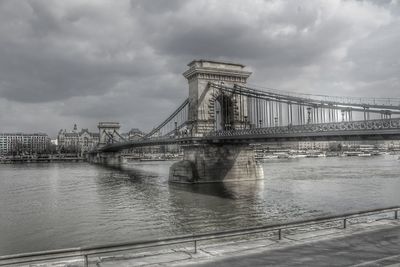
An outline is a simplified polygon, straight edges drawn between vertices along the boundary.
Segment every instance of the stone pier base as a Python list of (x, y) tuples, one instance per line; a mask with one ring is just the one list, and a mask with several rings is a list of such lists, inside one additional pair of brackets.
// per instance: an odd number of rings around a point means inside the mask
[(107, 152), (109, 153), (104, 153), (88, 154), (87, 157), (87, 161), (91, 163), (104, 165), (113, 167), (117, 167), (121, 166), (124, 162), (125, 161), (121, 154), (117, 152), (111, 153), (113, 152)]
[(263, 179), (263, 171), (262, 167), (255, 159), (255, 154), (253, 149), (248, 145), (214, 145), (207, 144), (203, 145), (192, 145), (184, 148), (184, 159), (174, 164), (170, 167), (169, 182), (187, 183), (218, 182)]

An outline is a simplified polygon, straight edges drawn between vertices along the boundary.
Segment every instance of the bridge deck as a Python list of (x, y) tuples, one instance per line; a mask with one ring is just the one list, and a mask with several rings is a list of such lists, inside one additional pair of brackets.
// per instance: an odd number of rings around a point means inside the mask
[(388, 120), (379, 120), (359, 121), (332, 123), (310, 124), (304, 125), (273, 127), (249, 129), (221, 131), (212, 132), (205, 136), (194, 136), (182, 135), (157, 138), (149, 138), (135, 141), (121, 142), (107, 145), (93, 152), (116, 152), (125, 149), (140, 147), (160, 145), (177, 144), (210, 143), (253, 143), (283, 141), (291, 141), (314, 140), (318, 141), (341, 140), (375, 140), (400, 139), (400, 119), (392, 119)]

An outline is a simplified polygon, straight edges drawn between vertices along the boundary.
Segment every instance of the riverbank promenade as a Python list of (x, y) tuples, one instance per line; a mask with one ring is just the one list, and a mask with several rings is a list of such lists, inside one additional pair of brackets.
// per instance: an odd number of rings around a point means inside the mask
[[(0, 266), (115, 266), (255, 266), (389, 266), (393, 267), (400, 266), (400, 221), (395, 211), (395, 217), (389, 217), (380, 215), (370, 218), (348, 217), (341, 220), (321, 220), (322, 224), (292, 225), (288, 228), (280, 228), (279, 232), (252, 231), (249, 235), (225, 234), (223, 238), (215, 238), (198, 239), (194, 246), (179, 241), (169, 242), (162, 241), (158, 246), (143, 244), (135, 250), (118, 247), (111, 254), (109, 246), (108, 253), (95, 253), (85, 259), (75, 253), (76, 257), (31, 261), (26, 257), (27, 262), (12, 265), (12, 261), (0, 261)], [(97, 248), (99, 252), (102, 248)]]
[(281, 245), (273, 244), (262, 249), (258, 249), (247, 254), (241, 252), (230, 257), (215, 258), (204, 263), (199, 262), (192, 266), (392, 266), (400, 266), (400, 224), (387, 225), (381, 224), (364, 230), (358, 229), (351, 230), (344, 233), (325, 232), (315, 233), (315, 235), (307, 235), (289, 236), (285, 242)]
[(212, 266), (228, 267), (233, 266), (387, 266), (394, 267), (400, 266), (400, 222), (392, 220), (384, 220), (372, 223), (354, 225), (346, 229), (333, 228), (284, 236), (280, 241), (272, 237), (251, 239), (239, 241), (205, 245), (194, 254), (190, 249), (186, 251), (173, 250), (154, 253), (150, 253), (128, 257), (105, 257), (92, 264), (99, 266), (197, 266), (205, 267)]

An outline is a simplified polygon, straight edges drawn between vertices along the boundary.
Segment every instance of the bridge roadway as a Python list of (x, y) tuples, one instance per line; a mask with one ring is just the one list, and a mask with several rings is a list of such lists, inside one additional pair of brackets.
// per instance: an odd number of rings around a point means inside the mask
[(205, 136), (195, 136), (181, 135), (156, 138), (147, 138), (135, 141), (121, 142), (106, 145), (96, 151), (92, 151), (93, 153), (102, 152), (116, 152), (130, 148), (160, 145), (179, 144), (183, 145), (188, 144), (213, 143), (235, 144), (246, 143), (258, 143), (284, 141), (304, 141), (308, 140), (317, 141), (332, 141), (355, 140), (373, 140), (400, 139), (400, 118), (394, 119), (344, 122), (313, 124), (262, 128), (221, 131), (213, 132)]

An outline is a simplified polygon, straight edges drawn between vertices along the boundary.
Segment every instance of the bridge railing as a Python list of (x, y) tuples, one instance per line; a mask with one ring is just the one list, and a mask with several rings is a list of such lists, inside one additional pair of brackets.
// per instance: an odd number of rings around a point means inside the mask
[(224, 130), (211, 132), (208, 136), (231, 136), (254, 135), (282, 134), (289, 133), (331, 132), (340, 131), (370, 130), (396, 129), (400, 129), (400, 119), (389, 119), (385, 120), (379, 119), (381, 120), (356, 121), (336, 122), (315, 124), (295, 125), (283, 126), (260, 128), (244, 129), (234, 130)]
[(0, 256), (0, 266), (34, 263), (72, 258), (81, 258), (85, 266), (89, 266), (89, 258), (97, 255), (148, 248), (181, 244), (193, 244), (193, 253), (197, 253), (199, 242), (209, 240), (236, 237), (261, 233), (274, 232), (277, 234), (277, 239), (281, 240), (283, 236), (283, 231), (293, 229), (327, 223), (336, 223), (341, 222), (341, 228), (347, 228), (349, 224), (349, 220), (369, 216), (393, 213), (393, 218), (397, 221), (400, 206), (394, 206), (385, 208), (373, 209), (339, 215), (322, 217), (304, 220), (293, 221), (286, 223), (273, 224), (223, 231), (198, 234), (176, 236), (158, 239), (144, 240), (133, 242), (103, 245), (97, 246), (44, 251), (28, 253)]

